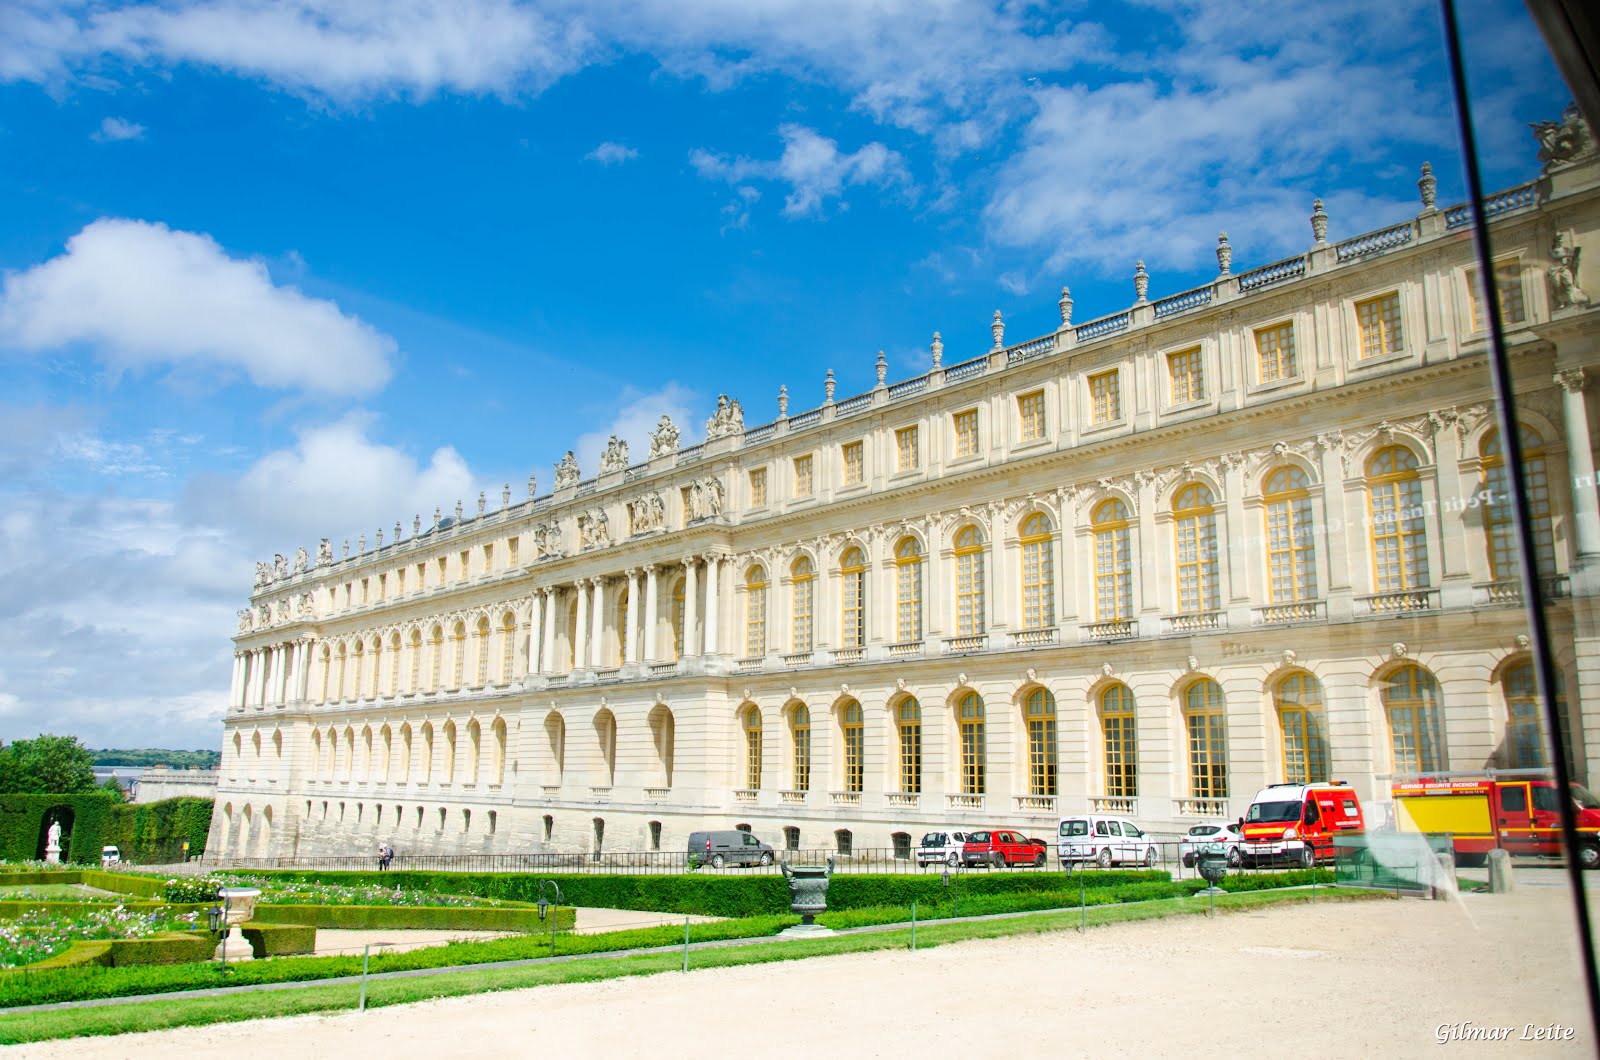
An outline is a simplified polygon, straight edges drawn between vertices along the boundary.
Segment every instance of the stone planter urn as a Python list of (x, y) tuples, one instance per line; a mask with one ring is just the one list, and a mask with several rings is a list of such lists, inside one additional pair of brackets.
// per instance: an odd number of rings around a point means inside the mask
[(223, 910), (224, 928), (227, 932), (214, 951), (214, 959), (233, 962), (254, 960), (251, 946), (243, 937), (240, 925), (251, 918), (255, 904), (261, 893), (258, 888), (229, 887), (220, 889), (217, 895)]
[(1212, 895), (1228, 893), (1218, 885), (1226, 876), (1228, 871), (1226, 853), (1220, 844), (1212, 844), (1201, 851), (1196, 858), (1196, 865), (1199, 875), (1207, 881), (1210, 886), (1197, 892), (1197, 895)]
[(834, 859), (830, 857), (826, 866), (809, 866), (793, 867), (786, 861), (780, 865), (790, 891), (792, 912), (802, 917), (802, 923), (781, 933), (783, 937), (815, 937), (833, 934), (830, 930), (814, 923), (815, 916), (826, 910), (826, 896), (834, 865)]

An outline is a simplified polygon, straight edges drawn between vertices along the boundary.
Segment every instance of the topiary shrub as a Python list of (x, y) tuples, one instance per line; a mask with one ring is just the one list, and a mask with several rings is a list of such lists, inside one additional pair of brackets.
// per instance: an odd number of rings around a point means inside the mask
[(223, 886), (223, 881), (211, 876), (202, 877), (182, 877), (167, 879), (162, 886), (161, 895), (168, 903), (197, 903), (212, 902), (217, 899), (219, 888)]
[(114, 940), (110, 942), (112, 965), (116, 967), (147, 965), (170, 965), (208, 961), (212, 958), (216, 943), (210, 936), (185, 933), (173, 933), (141, 939)]
[(268, 924), (252, 920), (241, 925), (241, 931), (256, 958), (289, 955), (301, 955), (315, 953), (316, 928), (297, 924)]

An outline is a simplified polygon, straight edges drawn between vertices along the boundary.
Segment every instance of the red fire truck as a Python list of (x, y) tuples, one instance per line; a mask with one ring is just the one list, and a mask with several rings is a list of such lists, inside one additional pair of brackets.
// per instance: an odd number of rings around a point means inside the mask
[[(1396, 829), (1402, 831), (1452, 835), (1458, 863), (1465, 865), (1482, 864), (1488, 852), (1499, 847), (1515, 855), (1559, 856), (1563, 854), (1558, 789), (1547, 773), (1521, 770), (1475, 774), (1445, 773), (1394, 778), (1392, 789)], [(1579, 785), (1570, 788), (1577, 812), (1580, 863), (1587, 869), (1600, 869), (1600, 799)]]

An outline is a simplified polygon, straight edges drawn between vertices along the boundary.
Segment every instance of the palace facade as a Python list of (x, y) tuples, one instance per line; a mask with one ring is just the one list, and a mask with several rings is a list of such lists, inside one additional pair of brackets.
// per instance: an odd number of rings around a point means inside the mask
[[(664, 417), (640, 463), (614, 438), (597, 476), (583, 480), (569, 452), (548, 494), (478, 504), (365, 541), (261, 565), (239, 628), (209, 856), (222, 859), (364, 853), (387, 841), (401, 854), (682, 849), (690, 830), (747, 825), (775, 846), (902, 849), (934, 826), (1012, 825), (1043, 836), (1063, 813), (1114, 810), (1160, 832), (1243, 813), (1257, 787), (1276, 781), (1347, 779), (1367, 802), (1383, 802), (1394, 772), (1540, 766), (1546, 757), (1487, 360), (1486, 318), (1466, 207), (1437, 208), (1432, 173), (1424, 166), (1418, 214), (1379, 231), (1334, 243), (1319, 199), (1306, 253), (1239, 273), (1223, 236), (1213, 283), (1153, 300), (1140, 262), (1132, 307), (1080, 324), (1064, 289), (1055, 332), (1011, 345), (997, 311), (988, 350), (947, 364), (936, 333), (926, 374), (891, 385), (881, 358), (874, 390), (819, 407), (746, 428), (738, 401), (721, 400), (702, 444), (685, 447)], [(1600, 363), (1600, 315), (1582, 289), (1581, 257), (1600, 257), (1600, 167), (1586, 129), (1571, 116), (1539, 179), (1490, 198), (1494, 289), (1507, 326), (1540, 580), (1549, 596), (1564, 732), (1582, 778), (1600, 776), (1600, 517), (1594, 489), (1595, 412), (1589, 386)]]

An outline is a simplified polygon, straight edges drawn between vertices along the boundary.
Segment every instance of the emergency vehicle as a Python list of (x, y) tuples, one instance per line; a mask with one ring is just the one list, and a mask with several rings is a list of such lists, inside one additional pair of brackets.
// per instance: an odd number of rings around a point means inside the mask
[(1335, 835), (1354, 835), (1364, 832), (1364, 820), (1358, 798), (1347, 782), (1307, 784), (1282, 783), (1270, 785), (1258, 791), (1241, 825), (1243, 839), (1238, 848), (1245, 865), (1280, 864), (1309, 868), (1320, 862), (1332, 862), (1335, 856), (1334, 839)]
[[(1488, 852), (1499, 847), (1517, 855), (1559, 856), (1563, 853), (1558, 789), (1547, 773), (1509, 770), (1505, 773), (1439, 774), (1395, 778), (1392, 785), (1396, 827), (1399, 831), (1452, 835), (1458, 863), (1467, 866), (1483, 864)], [(1600, 800), (1579, 785), (1570, 787), (1577, 811), (1580, 862), (1586, 870), (1600, 868)]]

